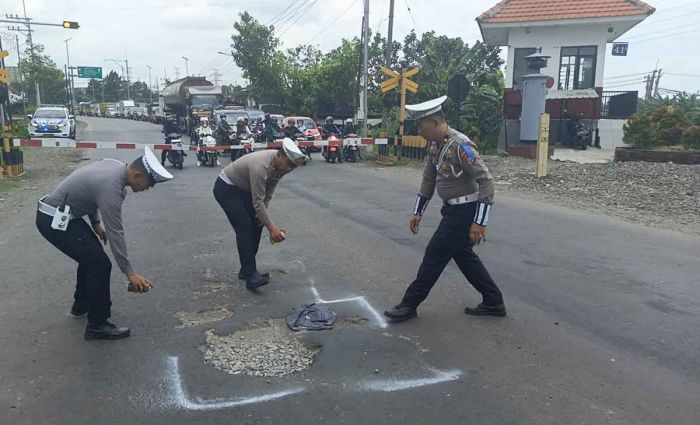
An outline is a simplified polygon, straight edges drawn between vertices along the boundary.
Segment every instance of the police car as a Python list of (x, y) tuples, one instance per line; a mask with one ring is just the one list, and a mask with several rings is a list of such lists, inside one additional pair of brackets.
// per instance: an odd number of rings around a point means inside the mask
[(75, 117), (69, 114), (68, 109), (62, 106), (43, 106), (37, 109), (33, 115), (28, 115), (29, 120), (28, 131), (31, 137), (58, 137), (75, 139), (76, 133), (76, 126)]

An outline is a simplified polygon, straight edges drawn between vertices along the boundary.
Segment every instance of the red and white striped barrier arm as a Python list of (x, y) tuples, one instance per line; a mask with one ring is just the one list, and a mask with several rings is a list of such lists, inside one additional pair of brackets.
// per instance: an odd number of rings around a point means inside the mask
[[(98, 149), (127, 150), (144, 149), (147, 145), (154, 150), (171, 150), (174, 145), (161, 143), (156, 144), (124, 142), (84, 141), (77, 141), (66, 139), (43, 138), (41, 139), (23, 139), (13, 141), (13, 146), (36, 148), (54, 148)], [(183, 150), (196, 151), (225, 151), (243, 149), (247, 146), (257, 149), (278, 149), (282, 147), (282, 139), (277, 141), (268, 143), (254, 143), (252, 144), (244, 143), (240, 145), (219, 145), (215, 147), (199, 147), (195, 145), (182, 144)], [(356, 144), (360, 146), (381, 145), (388, 145), (388, 138), (347, 138), (342, 140), (342, 145), (347, 145)], [(297, 141), (299, 147), (317, 146), (315, 147), (328, 146), (328, 140), (316, 140), (312, 141)]]

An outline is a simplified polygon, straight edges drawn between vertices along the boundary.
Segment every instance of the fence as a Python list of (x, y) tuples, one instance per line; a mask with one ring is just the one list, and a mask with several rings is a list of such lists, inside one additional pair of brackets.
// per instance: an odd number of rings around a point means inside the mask
[(638, 111), (638, 91), (602, 91), (602, 97), (603, 105), (602, 118), (613, 119), (626, 119)]

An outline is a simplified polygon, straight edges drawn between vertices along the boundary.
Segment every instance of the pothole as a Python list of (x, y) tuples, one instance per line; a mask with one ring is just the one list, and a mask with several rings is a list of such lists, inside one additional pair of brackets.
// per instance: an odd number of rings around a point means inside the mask
[(187, 328), (201, 325), (202, 324), (214, 322), (222, 320), (232, 315), (231, 311), (222, 307), (223, 308), (207, 309), (194, 312), (179, 312), (175, 313), (175, 317), (182, 323), (176, 327), (178, 328)]
[(201, 347), (205, 361), (218, 369), (234, 375), (244, 374), (254, 376), (284, 376), (308, 369), (313, 363), (314, 357), (320, 350), (321, 346), (313, 346), (305, 342), (297, 335), (290, 333), (283, 320), (269, 320), (257, 324), (252, 328), (242, 330), (226, 336), (218, 336), (211, 329), (205, 333), (207, 342), (206, 346)]

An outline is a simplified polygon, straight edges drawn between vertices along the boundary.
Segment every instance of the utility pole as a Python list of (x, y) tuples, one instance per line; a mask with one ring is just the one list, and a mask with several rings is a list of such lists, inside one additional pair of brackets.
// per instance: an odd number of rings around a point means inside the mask
[(68, 42), (72, 40), (72, 38), (67, 38), (64, 42), (66, 46), (67, 64), (67, 70), (68, 74), (67, 75), (69, 83), (69, 96), (71, 108), (71, 113), (75, 116), (75, 94), (74, 85), (73, 72), (70, 63)]
[(369, 21), (369, 0), (364, 0), (364, 11), (363, 32), (364, 36), (363, 57), (363, 92), (362, 96), (363, 102), (363, 135), (367, 137), (368, 127), (368, 53)]
[(149, 71), (149, 85), (148, 90), (149, 88), (149, 103), (153, 103), (152, 94), (152, 86), (151, 71), (151, 67), (150, 65), (146, 65)]
[(660, 79), (662, 74), (662, 70), (660, 68), (654, 85), (654, 92), (653, 96), (656, 97), (660, 96), (659, 95), (659, 87)]
[(385, 65), (387, 68), (391, 68), (391, 62), (393, 50), (393, 30), (394, 10), (394, 6), (395, 0), (390, 0), (390, 4), (389, 19), (388, 27), (387, 46), (385, 54)]
[(16, 34), (16, 41), (18, 60), (18, 71), (20, 83), (20, 88), (21, 92), (23, 109), (25, 117), (27, 115), (26, 106), (26, 93), (24, 87), (22, 74), (21, 67), (21, 55), (19, 45), (18, 37)]
[(219, 73), (217, 68), (212, 68), (214, 72), (213, 73), (212, 75), (214, 79), (215, 86), (219, 86), (220, 77), (223, 75)]
[(186, 77), (189, 77), (189, 69), (188, 67), (189, 59), (183, 56), (182, 55), (182, 59), (186, 60), (185, 61), (186, 69)]

